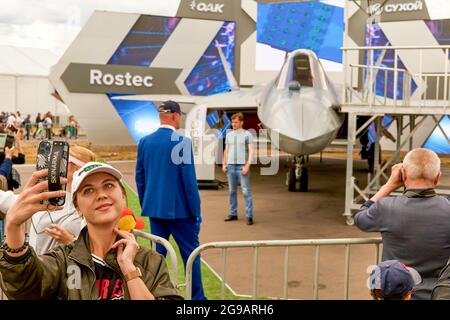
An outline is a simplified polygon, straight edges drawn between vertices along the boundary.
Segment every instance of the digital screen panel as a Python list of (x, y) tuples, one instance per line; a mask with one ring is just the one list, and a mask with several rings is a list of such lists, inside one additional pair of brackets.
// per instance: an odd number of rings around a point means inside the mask
[(202, 96), (207, 96), (223, 92), (230, 91), (231, 87), (225, 73), (225, 70), (220, 58), (216, 43), (217, 42), (230, 66), (232, 71), (234, 71), (234, 58), (235, 36), (235, 31), (236, 23), (232, 22), (226, 22), (218, 33), (216, 37), (211, 43), (185, 82), (185, 84), (191, 95)]
[[(108, 64), (141, 66), (149, 67), (176, 28), (182, 18), (175, 18), (151, 16), (141, 16), (112, 56)], [(205, 96), (231, 90), (227, 79), (224, 67), (220, 58), (217, 44), (221, 49), (232, 70), (234, 69), (235, 28), (237, 23), (232, 22), (224, 22), (221, 28), (185, 81), (185, 85), (191, 95)], [(117, 100), (111, 99), (118, 94), (107, 94), (111, 102), (136, 143), (143, 137), (155, 131), (160, 126), (159, 117), (155, 103), (149, 101)]]
[[(384, 96), (386, 91), (386, 96), (392, 100), (394, 97), (394, 81), (395, 75), (394, 71), (378, 71), (376, 77), (376, 94), (379, 96)], [(389, 41), (378, 24), (374, 24), (366, 27), (366, 46), (390, 46)], [(384, 53), (383, 58), (377, 66), (379, 67), (394, 68), (395, 64), (395, 55), (394, 50), (373, 50), (373, 56), (374, 64), (376, 64)], [(397, 75), (398, 79), (397, 84), (397, 91), (396, 96), (399, 100), (403, 99), (404, 72), (398, 72)], [(398, 56), (397, 61), (398, 69), (407, 70), (401, 59)], [(417, 88), (417, 85), (412, 80), (411, 89), (411, 96)], [(369, 65), (369, 58), (367, 53), (365, 59), (367, 65)], [(365, 76), (366, 80), (370, 75), (366, 72)]]
[(284, 60), (285, 54), (294, 50), (304, 48), (314, 51), (322, 61), (326, 71), (342, 71), (342, 53), (344, 26), (344, 0), (340, 1), (306, 2), (258, 3), (257, 28), (256, 70), (279, 70)]
[[(441, 118), (440, 124), (441, 128), (436, 127), (431, 134), (422, 147), (430, 149), (434, 151), (439, 154), (450, 154), (450, 142), (446, 139), (450, 138), (450, 118), (448, 115)], [(443, 130), (447, 136), (444, 135)]]

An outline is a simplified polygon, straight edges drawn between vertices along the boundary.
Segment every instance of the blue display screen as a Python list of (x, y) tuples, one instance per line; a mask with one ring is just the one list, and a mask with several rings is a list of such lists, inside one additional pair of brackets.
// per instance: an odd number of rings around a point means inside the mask
[(175, 29), (181, 19), (179, 18), (174, 18), (147, 16), (141, 16), (127, 35), (113, 55), (108, 63), (108, 64), (141, 66), (148, 67), (152, 62), (169, 38), (171, 34)]
[[(440, 123), (441, 128), (436, 127), (426, 141), (423, 146), (441, 154), (450, 154), (450, 145), (447, 139), (450, 137), (450, 120), (449, 116), (445, 116), (441, 118)], [(425, 21), (426, 25), (435, 37), (440, 45), (450, 45), (450, 20), (434, 20), (432, 21)], [(442, 131), (443, 129), (447, 137), (444, 136)], [(449, 60), (450, 58), (450, 50), (449, 52)]]
[[(181, 19), (164, 17), (148, 16), (141, 16), (109, 60), (108, 64), (141, 66), (149, 67), (176, 28)], [(208, 95), (231, 90), (225, 74), (225, 70), (222, 64), (216, 44), (217, 41), (233, 71), (234, 68), (235, 22), (224, 22), (223, 26), (200, 59), (185, 82), (186, 87), (191, 95)], [(159, 115), (156, 109), (156, 105), (151, 101), (111, 100), (118, 94), (107, 94), (111, 102), (136, 143), (143, 137), (155, 131), (159, 126)]]
[[(450, 144), (447, 139), (450, 138), (450, 117), (447, 115), (440, 120), (440, 124), (441, 128), (436, 127), (422, 147), (430, 149), (440, 154), (450, 154)], [(446, 133), (445, 137), (442, 131), (442, 129)]]
[(342, 63), (342, 53), (344, 25), (344, 9), (339, 7), (320, 2), (288, 2), (284, 3), (258, 4), (257, 29), (257, 42), (269, 45), (274, 48), (289, 52), (297, 49), (304, 48), (309, 49), (315, 52), (319, 58)]
[[(378, 71), (376, 78), (376, 94), (383, 97), (386, 88), (386, 96), (392, 100), (394, 96), (394, 80), (395, 76), (394, 71)], [(371, 26), (367, 26), (366, 31), (366, 46), (390, 46), (389, 42), (387, 38), (379, 25), (373, 25)], [(384, 57), (378, 66), (383, 67), (394, 68), (395, 64), (395, 57), (394, 50), (386, 50)], [(396, 95), (397, 99), (403, 99), (403, 84), (404, 72), (398, 72), (397, 91)], [(374, 50), (373, 58), (375, 65), (383, 53), (383, 50)], [(406, 67), (398, 56), (397, 61), (398, 68), (405, 70)], [(417, 85), (412, 80), (411, 90), (411, 94), (417, 89)], [(367, 66), (369, 64), (369, 58), (367, 53), (365, 58)], [(366, 79), (369, 75), (366, 72)], [(386, 81), (387, 85), (385, 86)]]
[(220, 58), (218, 50), (216, 46), (216, 40), (224, 54), (224, 55), (230, 66), (232, 71), (234, 70), (234, 58), (235, 36), (235, 29), (236, 23), (232, 22), (226, 22), (222, 27), (193, 70), (185, 82), (185, 84), (191, 95), (203, 96), (207, 96), (223, 92), (230, 91), (230, 85), (225, 73), (225, 70)]
[(114, 94), (107, 94), (120, 117), (125, 124), (132, 137), (136, 143), (139, 143), (140, 139), (145, 136), (156, 131), (160, 124), (159, 115), (156, 106), (153, 102), (149, 101), (119, 100), (110, 99), (115, 96)]

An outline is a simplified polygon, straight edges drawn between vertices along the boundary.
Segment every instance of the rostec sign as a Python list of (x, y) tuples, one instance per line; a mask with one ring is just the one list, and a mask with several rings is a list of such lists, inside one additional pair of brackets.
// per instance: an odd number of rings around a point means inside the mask
[(194, 0), (192, 0), (190, 6), (191, 10), (195, 11), (204, 12), (218, 13), (223, 14), (224, 10), (224, 4), (218, 4), (199, 2), (198, 3)]
[(144, 86), (149, 88), (153, 86), (152, 81), (154, 77), (150, 76), (133, 75), (128, 72), (124, 74), (117, 74), (113, 75), (109, 73), (103, 73), (102, 70), (96, 69), (90, 69), (90, 78), (89, 83), (92, 85), (103, 85), (112, 86), (110, 85), (133, 87), (139, 87)]
[(61, 77), (69, 92), (78, 93), (113, 93), (136, 94), (168, 94), (181, 93), (176, 85), (176, 81), (182, 71), (181, 69), (153, 68), (125, 65), (100, 65), (76, 63), (71, 63), (66, 69)]
[(405, 3), (386, 4), (382, 7), (383, 6), (379, 3), (369, 6), (369, 13), (372, 14), (377, 14), (379, 15), (383, 13), (392, 13), (409, 12), (422, 11), (424, 8), (423, 1), (421, 0), (416, 0), (418, 1)]

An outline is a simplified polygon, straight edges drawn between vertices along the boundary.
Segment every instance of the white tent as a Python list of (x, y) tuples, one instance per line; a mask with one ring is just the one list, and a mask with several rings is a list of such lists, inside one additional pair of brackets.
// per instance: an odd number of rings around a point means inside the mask
[(56, 64), (59, 58), (57, 55), (47, 50), (35, 48), (17, 47), (0, 45), (0, 96), (2, 99), (0, 102), (0, 111), (10, 111), (8, 112), (20, 111), (22, 115), (31, 114), (33, 122), (37, 112), (44, 113), (49, 111), (63, 119), (69, 116), (70, 112), (66, 106), (51, 95), (54, 90), (48, 79), (51, 67)]

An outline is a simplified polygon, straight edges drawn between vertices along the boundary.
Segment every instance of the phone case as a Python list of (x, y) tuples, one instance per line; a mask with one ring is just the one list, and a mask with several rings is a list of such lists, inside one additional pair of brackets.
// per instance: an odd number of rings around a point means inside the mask
[[(54, 152), (62, 152), (59, 162), (58, 160), (59, 170), (59, 177), (67, 178), (68, 163), (69, 151), (69, 144), (64, 141), (50, 141), (44, 140), (39, 143), (36, 162), (36, 170), (48, 169), (51, 162), (50, 157), (56, 153)], [(44, 200), (43, 203), (52, 204), (50, 205), (60, 206), (64, 205), (65, 201), (65, 197), (58, 197), (56, 198), (52, 198), (48, 200)], [(49, 191), (66, 190), (66, 184), (62, 185), (58, 183), (56, 184), (50, 185)], [(40, 180), (46, 180), (45, 178)]]
[[(48, 158), (51, 152), (51, 148), (52, 146), (50, 142), (46, 140), (44, 140), (39, 143), (37, 152), (36, 163), (36, 170), (38, 171), (49, 168), (48, 167)], [(45, 203), (48, 204), (48, 200), (44, 200), (40, 202), (43, 204)], [(47, 179), (41, 177), (40, 182), (45, 180)]]
[(51, 152), (52, 146), (51, 142), (46, 140), (44, 140), (39, 143), (38, 148), (36, 162), (36, 169), (37, 171), (48, 168), (48, 159)]
[[(57, 153), (61, 152), (61, 156), (59, 157), (59, 161), (57, 161), (56, 166), (59, 166), (59, 178), (64, 177), (62, 178), (67, 178), (68, 165), (69, 151), (69, 144), (64, 141), (52, 141), (52, 150), (48, 159), (49, 166), (52, 163), (51, 158), (56, 157)], [(52, 198), (49, 199), (49, 204), (57, 206), (61, 206), (65, 204), (65, 196), (62, 197)], [(49, 191), (66, 190), (66, 184), (61, 185), (58, 180), (58, 183), (54, 185), (49, 184)]]

